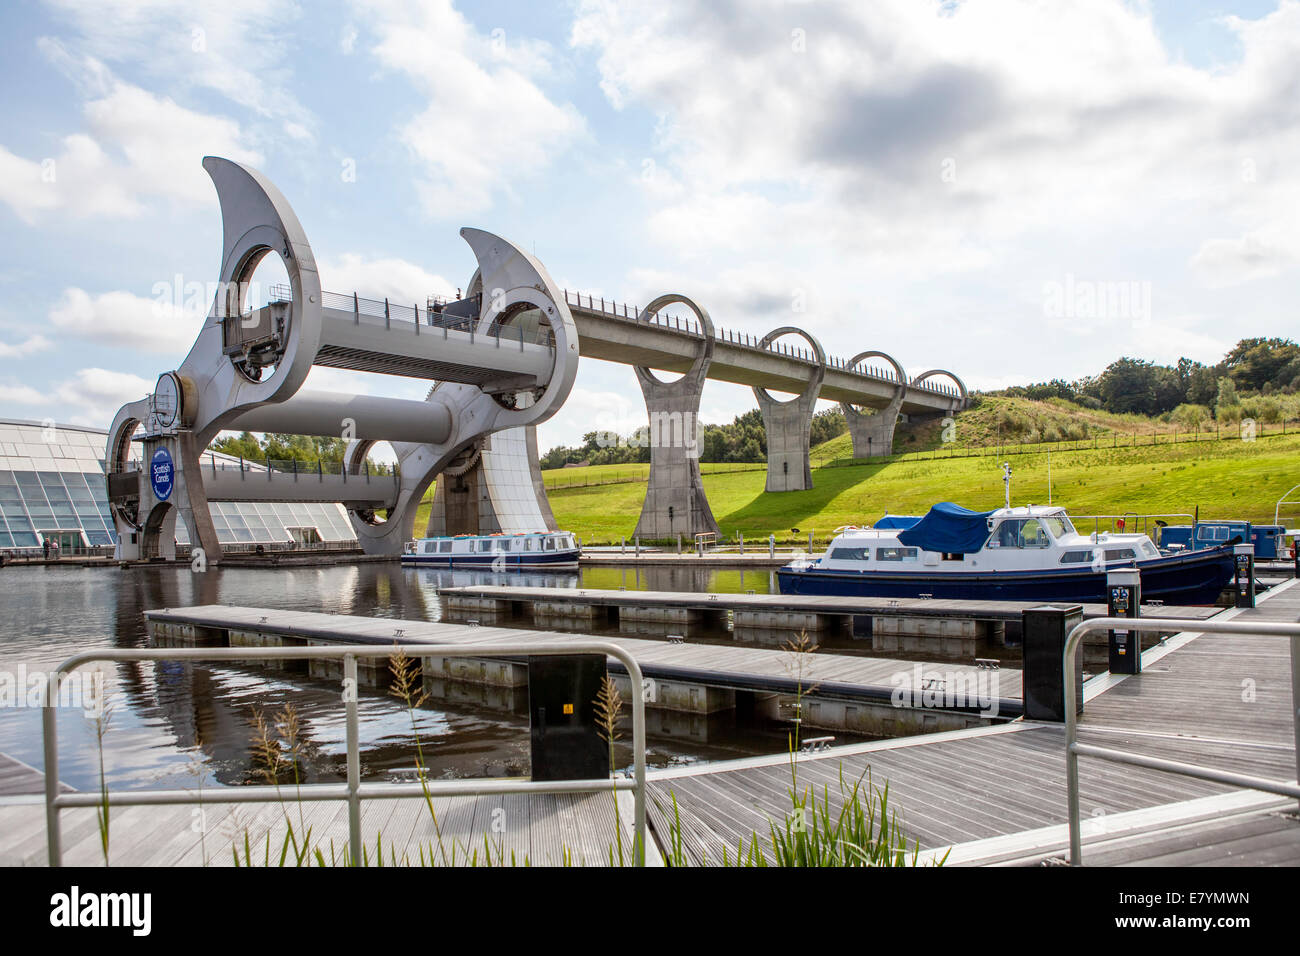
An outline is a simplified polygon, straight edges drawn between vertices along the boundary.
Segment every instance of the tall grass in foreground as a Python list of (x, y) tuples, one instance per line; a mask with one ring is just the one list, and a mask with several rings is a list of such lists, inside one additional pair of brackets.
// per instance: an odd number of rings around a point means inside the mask
[[(786, 645), (789, 672), (796, 678), (795, 716), (789, 738), (791, 777), (789, 789), (790, 809), (780, 820), (770, 819), (767, 833), (738, 841), (734, 855), (725, 847), (719, 861), (723, 867), (774, 866), (918, 866), (920, 843), (908, 843), (899, 812), (890, 803), (888, 783), (882, 789), (871, 785), (870, 768), (850, 784), (839, 770), (840, 806), (834, 810), (828, 787), (823, 786), (820, 798), (813, 787), (799, 789), (797, 770), (804, 696), (817, 688), (809, 682), (816, 645), (803, 633)], [(262, 840), (254, 842), (246, 826), (231, 848), (235, 866), (353, 866), (349, 848), (313, 842), (312, 828), (306, 825), (299, 793), (300, 725), (291, 704), (270, 719), (254, 712), (253, 759), (262, 777), (275, 787), (286, 832), (278, 847), (273, 845), (269, 828)], [(374, 844), (362, 844), (360, 866), (532, 866), (535, 862), (526, 854), (521, 858), (484, 832), (481, 846), (445, 837), (427, 780), (425, 753), (415, 712), (428, 701), (419, 666), (398, 649), (390, 658), (391, 694), (407, 705), (416, 751), (416, 768), (435, 836), (412, 847), (397, 847), (377, 830)], [(598, 733), (609, 748), (611, 776), (617, 771), (614, 747), (624, 703), (612, 680), (605, 678), (594, 702)], [(671, 793), (673, 816), (665, 862), (671, 866), (690, 866), (676, 795)], [(617, 790), (613, 792), (615, 834), (607, 849), (610, 866), (626, 866), (635, 861), (639, 846), (633, 841), (631, 855), (625, 853)], [(294, 787), (292, 799), (298, 808), (296, 825), (280, 787), (281, 778), (292, 772)], [(574, 866), (586, 863), (565, 844), (558, 860), (544, 861), (546, 865)]]
[[(869, 766), (853, 784), (846, 783), (842, 762), (838, 769), (840, 807), (834, 810), (828, 787), (823, 784), (820, 802), (815, 787), (800, 788), (798, 781), (798, 759), (802, 748), (803, 698), (818, 689), (812, 678), (818, 646), (804, 630), (784, 645), (786, 671), (797, 682), (791, 729), (788, 736), (790, 784), (787, 790), (791, 808), (780, 821), (770, 818), (767, 835), (752, 831), (749, 840), (739, 839), (733, 856), (727, 847), (722, 848), (722, 867), (831, 867), (918, 866), (919, 840), (909, 844), (899, 812), (890, 805), (888, 782), (882, 789), (872, 785)], [(673, 819), (670, 824), (668, 862), (674, 866), (690, 865), (684, 846), (680, 813), (675, 793), (671, 795)], [(947, 854), (934, 865), (946, 863)], [(708, 863), (702, 852), (701, 863)]]
[(110, 828), (110, 807), (106, 779), (104, 753), (104, 738), (109, 729), (112, 716), (112, 705), (106, 700), (100, 700), (96, 709), (94, 719), (97, 746), (100, 801), (96, 808), (96, 813), (102, 853), (105, 867), (109, 866)]

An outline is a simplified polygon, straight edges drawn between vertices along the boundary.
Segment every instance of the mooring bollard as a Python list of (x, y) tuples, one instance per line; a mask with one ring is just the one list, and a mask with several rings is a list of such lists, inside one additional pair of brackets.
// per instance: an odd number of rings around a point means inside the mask
[(640, 546), (639, 535), (634, 537), (635, 555), (637, 557), (639, 557), (641, 549)]
[(769, 557), (774, 559), (775, 555), (776, 543), (774, 534), (769, 534), (768, 544), (769, 542)]
[(809, 530), (808, 537), (808, 553), (811, 554), (813, 553), (814, 543), (814, 532)]
[(1255, 608), (1254, 546), (1250, 544), (1239, 544), (1234, 547), (1236, 608)]
[(744, 542), (743, 533), (737, 532), (737, 537), (739, 545), (739, 552), (742, 556), (744, 553)]
[(681, 533), (677, 533), (676, 538), (676, 552), (679, 556), (682, 552), (682, 537)]
[[(1141, 585), (1140, 572), (1135, 568), (1115, 568), (1107, 571), (1109, 617), (1141, 617)], [(1137, 631), (1121, 630), (1109, 630), (1109, 671), (1115, 674), (1136, 674), (1141, 672), (1141, 652), (1140, 635)]]
[[(1065, 704), (1063, 654), (1067, 636), (1083, 617), (1081, 605), (1061, 605), (1027, 609), (1022, 612), (1022, 638), (1024, 715), (1026, 719), (1060, 722), (1065, 721)], [(1083, 712), (1082, 679), (1082, 643), (1076, 650), (1075, 661), (1077, 714)]]

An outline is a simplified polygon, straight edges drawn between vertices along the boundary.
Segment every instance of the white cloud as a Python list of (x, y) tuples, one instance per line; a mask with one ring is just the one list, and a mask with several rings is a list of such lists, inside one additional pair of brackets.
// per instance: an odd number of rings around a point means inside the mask
[(1300, 262), (1295, 250), (1273, 240), (1252, 233), (1236, 239), (1210, 239), (1205, 241), (1191, 259), (1191, 266), (1210, 287), (1219, 288), (1276, 275)]
[(354, 51), (356, 42), (359, 35), (355, 26), (351, 24), (346, 24), (340, 35), (339, 44), (339, 48), (342, 53), (346, 55), (351, 55)]
[(301, 28), (301, 8), (295, 0), (190, 0), (178, 4), (171, 0), (46, 0), (47, 5), (76, 32), (70, 43), (81, 53), (105, 63), (115, 63), (141, 72), (178, 95), (210, 89), (269, 122), (285, 125), (310, 142), (314, 137), (315, 119), (290, 90), (293, 40)]
[(84, 60), (76, 65), (87, 82), (103, 92), (83, 105), (89, 132), (64, 136), (59, 154), (33, 159), (20, 157), (0, 145), (0, 201), (9, 205), (19, 217), (30, 223), (54, 213), (75, 218), (101, 217), (120, 218), (138, 216), (146, 199), (160, 198), (192, 204), (215, 204), (215, 192), (201, 164), (202, 156), (213, 154), (256, 165), (263, 157), (248, 145), (245, 136), (235, 121), (190, 110), (169, 99), (115, 79), (96, 61)]
[[(1098, 371), (1125, 348), (1102, 336), (1072, 337), (1069, 347), (1045, 361), (1043, 347), (1062, 345), (1025, 289), (1066, 273), (1140, 280), (1157, 288), (1161, 315), (1219, 308), (1246, 334), (1277, 334), (1277, 317), (1264, 307), (1243, 314), (1238, 301), (1203, 302), (1202, 288), (1292, 270), (1300, 254), (1300, 181), (1293, 174), (1300, 157), (1300, 3), (1288, 0), (1258, 21), (1226, 20), (1240, 42), (1241, 62), (1204, 70), (1192, 68), (1164, 48), (1148, 6), (1115, 0), (1044, 4), (1029, 0), (943, 6), (900, 0), (803, 4), (759, 0), (744, 9), (696, 0), (580, 0), (570, 38), (575, 50), (592, 55), (610, 105), (654, 128), (649, 156), (625, 162), (627, 184), (651, 211), (644, 224), (649, 267), (628, 273), (634, 288), (696, 290), (717, 323), (759, 333), (790, 318), (819, 335), (830, 352), (882, 347), (909, 365), (946, 364), (962, 375), (1022, 365), (1039, 381), (1076, 362)], [(1215, 331), (1172, 336), (1170, 324), (1155, 323), (1167, 337), (1148, 341), (1163, 354), (1182, 340), (1198, 355), (1219, 341)], [(809, 291), (807, 314), (792, 316), (782, 302), (796, 286)]]
[(318, 265), (323, 290), (346, 294), (355, 292), (363, 298), (382, 299), (386, 297), (395, 302), (406, 304), (418, 303), (423, 307), (429, 295), (448, 296), (453, 295), (458, 285), (409, 261), (398, 258), (366, 258), (356, 253), (344, 253), (336, 259), (321, 259)]
[(0, 359), (25, 357), (34, 353), (47, 350), (53, 345), (45, 336), (37, 334), (28, 337), (20, 342), (11, 344), (0, 341)]
[(534, 177), (553, 164), (586, 130), (585, 120), (571, 104), (554, 102), (534, 79), (550, 73), (551, 52), (545, 44), (508, 34), (503, 28), (480, 34), (448, 0), (413, 2), (406, 0), (355, 0), (358, 14), (375, 38), (371, 50), (385, 68), (404, 74), (427, 101), (427, 108), (402, 124), (397, 134), (425, 171), (417, 187), (425, 211), (440, 218), (454, 218), (486, 208), (498, 193), (511, 194), (523, 180)]
[(38, 405), (48, 403), (50, 399), (50, 395), (30, 386), (18, 384), (0, 384), (0, 401), (28, 405)]
[(198, 311), (179, 306), (169, 296), (147, 299), (122, 290), (92, 295), (79, 288), (67, 288), (48, 314), (54, 327), (84, 341), (133, 350), (164, 354), (184, 354), (194, 342), (207, 310)]
[(141, 399), (152, 391), (153, 382), (133, 375), (95, 367), (79, 369), (72, 377), (46, 389), (41, 389), (26, 385), (0, 385), (0, 402), (39, 407), (40, 412), (62, 406), (57, 420), (107, 429), (113, 415), (121, 405)]
[(321, 366), (313, 366), (304, 383), (303, 389), (347, 394), (370, 395), (419, 401), (426, 399), (432, 383), (428, 381), (406, 377), (366, 373)]
[(59, 401), (74, 405), (79, 404), (102, 413), (106, 409), (110, 409), (110, 416), (123, 404), (141, 399), (153, 391), (154, 381), (134, 375), (95, 367), (78, 370), (72, 381), (60, 385), (54, 395)]

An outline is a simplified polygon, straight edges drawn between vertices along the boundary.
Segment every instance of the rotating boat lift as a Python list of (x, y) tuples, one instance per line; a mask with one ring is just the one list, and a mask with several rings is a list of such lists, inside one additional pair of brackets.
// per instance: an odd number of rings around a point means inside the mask
[[(415, 514), (428, 487), (441, 472), (472, 458), (492, 434), (544, 422), (560, 408), (573, 386), (579, 358), (577, 332), (561, 291), (537, 260), (507, 240), (476, 228), (460, 230), (479, 263), (466, 297), (453, 302), (378, 309), (358, 298), (323, 294), (311, 246), (289, 203), (272, 183), (254, 169), (217, 157), (202, 161), (219, 193), (224, 239), (218, 294), (191, 350), (179, 367), (160, 376), (152, 395), (120, 408), (109, 431), (106, 459), (108, 496), (118, 537), (118, 558), (175, 558), (174, 525), (179, 516), (208, 563), (222, 554), (208, 508), (209, 500), (327, 500), (343, 502), (363, 549), (373, 554), (398, 554), (413, 535)], [(199, 455), (227, 428), (349, 438), (342, 475), (313, 475), (307, 482), (283, 472), (204, 472)], [(314, 364), (437, 381), (425, 402), (305, 390), (301, 387)], [(292, 291), (287, 299), (247, 312), (243, 298), (257, 265), (272, 252), (282, 258)], [(367, 450), (378, 441), (390, 441), (400, 463), (396, 477), (369, 474), (364, 465)], [(129, 469), (136, 437), (140, 442), (141, 469)]]
[[(185, 362), (159, 377), (152, 395), (118, 410), (106, 448), (106, 480), (120, 559), (175, 558), (175, 521), (180, 518), (207, 562), (221, 558), (208, 501), (321, 501), (342, 503), (365, 552), (397, 555), (414, 535), (414, 517), (431, 482), (438, 479), (427, 534), (557, 529), (542, 482), (534, 426), (558, 412), (573, 386), (580, 352), (574, 310), (593, 336), (595, 356), (633, 364), (646, 401), (653, 436), (648, 489), (636, 533), (650, 538), (719, 530), (703, 489), (698, 460), (702, 435), (698, 414), (703, 383), (710, 377), (752, 385), (768, 432), (768, 491), (809, 489), (809, 428), (815, 402), (825, 390), (842, 403), (858, 458), (889, 454), (895, 424), (906, 400), (924, 414), (942, 414), (966, 405), (966, 388), (954, 374), (936, 368), (909, 381), (899, 363), (881, 351), (863, 352), (847, 362), (828, 357), (815, 337), (796, 327), (778, 328), (760, 340), (715, 328), (703, 307), (679, 293), (661, 296), (629, 318), (628, 307), (570, 300), (536, 259), (503, 238), (474, 228), (460, 230), (478, 261), (464, 299), (408, 306), (323, 291), (307, 235), (283, 195), (259, 171), (212, 156), (203, 162), (217, 190), (224, 224), (219, 293)], [(348, 438), (342, 474), (304, 476), (281, 471), (203, 470), (199, 456), (226, 429)], [(313, 365), (413, 377), (434, 383), (424, 402), (302, 389)], [(260, 309), (244, 309), (249, 279), (266, 254), (280, 255), (290, 280), (288, 293)], [(400, 463), (396, 476), (369, 474), (366, 453), (379, 441), (391, 442)], [(852, 404), (872, 381), (893, 391), (880, 413), (870, 414)], [(694, 312), (694, 326), (659, 314), (673, 304)], [(806, 338), (811, 352), (795, 351), (777, 342), (788, 334)], [(686, 373), (676, 381), (663, 381), (650, 370), (661, 367)], [(875, 356), (893, 365), (893, 374), (859, 364)], [(789, 401), (774, 399), (766, 386), (796, 389)], [(958, 390), (923, 384), (938, 375), (952, 378)], [(137, 439), (143, 467), (130, 468)]]

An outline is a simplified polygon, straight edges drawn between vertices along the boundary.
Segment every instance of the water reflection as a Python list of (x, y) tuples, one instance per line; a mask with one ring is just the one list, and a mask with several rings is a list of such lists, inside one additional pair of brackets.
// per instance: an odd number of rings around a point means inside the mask
[[(770, 572), (604, 567), (577, 572), (508, 574), (482, 571), (403, 568), (390, 562), (313, 568), (219, 569), (196, 575), (186, 567), (89, 568), (9, 567), (0, 572), (0, 673), (46, 673), (72, 654), (94, 648), (131, 648), (147, 646), (143, 612), (148, 609), (207, 604), (230, 604), (426, 620), (439, 620), (438, 588), (478, 584), (764, 593), (774, 589)], [(250, 756), (254, 708), (273, 714), (289, 702), (299, 711), (305, 743), (303, 782), (338, 780), (344, 775), (344, 724), (337, 683), (261, 669), (162, 662), (102, 665), (112, 706), (106, 745), (106, 771), (110, 786), (121, 789), (164, 786), (187, 788), (241, 784), (257, 774)], [(417, 711), (414, 719), (435, 776), (502, 776), (528, 772), (528, 741), (525, 716), (468, 702)], [(361, 696), (362, 774), (374, 780), (413, 765), (412, 718), (397, 701), (378, 692)], [(785, 738), (735, 726), (727, 720), (709, 726), (707, 734), (665, 731), (650, 744), (653, 764), (669, 764), (781, 750)], [(78, 789), (92, 789), (99, 783), (94, 724), (79, 710), (65, 709), (59, 713), (60, 777)], [(22, 706), (0, 707), (0, 751), (41, 767), (40, 710)]]

